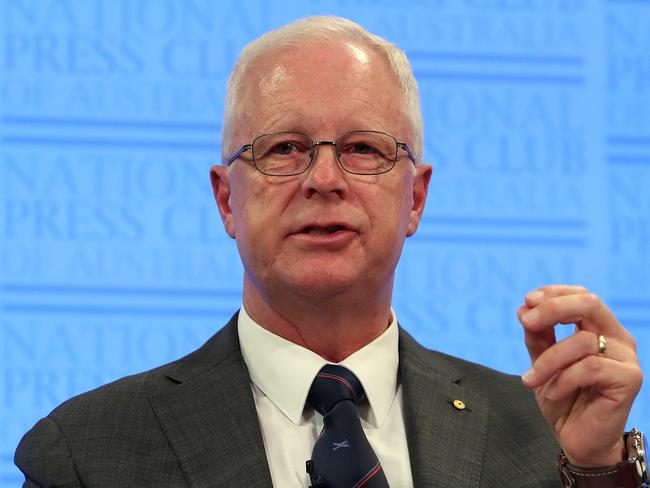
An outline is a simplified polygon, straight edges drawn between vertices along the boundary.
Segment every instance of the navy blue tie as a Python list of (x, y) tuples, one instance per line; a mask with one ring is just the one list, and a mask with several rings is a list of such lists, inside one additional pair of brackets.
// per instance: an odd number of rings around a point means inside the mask
[(356, 406), (366, 398), (363, 388), (357, 377), (345, 367), (336, 365), (326, 365), (318, 373), (311, 387), (307, 401), (313, 408), (323, 415), (324, 427), (313, 449), (311, 461), (307, 461), (307, 469), (313, 488), (385, 488), (389, 486), (382, 468), (363, 431)]

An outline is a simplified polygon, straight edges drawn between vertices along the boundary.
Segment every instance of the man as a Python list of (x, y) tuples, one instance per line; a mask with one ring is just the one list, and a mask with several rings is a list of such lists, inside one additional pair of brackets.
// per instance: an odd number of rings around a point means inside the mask
[[(245, 271), (242, 310), (201, 349), (178, 361), (69, 400), (36, 425), (17, 447), (16, 462), (26, 476), (25, 486), (190, 486), (194, 487), (271, 486), (464, 486), (483, 487), (560, 486), (554, 460), (562, 448), (571, 476), (605, 487), (626, 453), (624, 426), (642, 377), (633, 340), (598, 297), (576, 286), (546, 286), (527, 295), (519, 313), (533, 365), (530, 371), (520, 380), (421, 347), (398, 326), (390, 305), (394, 273), (405, 238), (415, 233), (424, 208), (432, 166), (422, 163), (422, 128), (416, 84), (405, 56), (397, 48), (345, 19), (315, 16), (266, 34), (245, 48), (229, 80), (222, 145), (225, 165), (211, 168), (214, 194), (226, 232), (236, 241)], [(343, 455), (350, 452), (371, 462), (353, 483), (337, 485), (327, 477), (350, 472)], [(315, 386), (324, 380), (349, 389), (350, 397), (331, 407), (329, 397)], [(556, 344), (553, 325), (576, 322), (577, 333)], [(339, 420), (350, 433), (329, 439)], [(352, 414), (334, 413), (337, 404), (344, 405)], [(328, 363), (344, 365), (346, 370), (322, 368)]]

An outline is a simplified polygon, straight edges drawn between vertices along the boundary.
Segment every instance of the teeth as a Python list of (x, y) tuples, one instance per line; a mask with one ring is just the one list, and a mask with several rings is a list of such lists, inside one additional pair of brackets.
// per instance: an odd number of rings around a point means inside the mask
[(310, 235), (318, 236), (325, 235), (333, 233), (337, 231), (342, 227), (339, 226), (332, 226), (328, 227), (311, 227), (306, 229), (305, 233), (309, 234)]

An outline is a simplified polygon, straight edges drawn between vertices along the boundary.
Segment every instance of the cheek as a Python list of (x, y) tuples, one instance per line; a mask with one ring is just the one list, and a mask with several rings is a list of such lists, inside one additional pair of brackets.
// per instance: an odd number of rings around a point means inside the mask
[(367, 244), (381, 254), (384, 258), (395, 253), (400, 251), (406, 236), (409, 220), (408, 203), (403, 199), (392, 199), (389, 201), (385, 201), (380, 205), (375, 205), (369, 214), (369, 218), (372, 226), (372, 231)]
[(386, 233), (396, 234), (399, 239), (406, 231), (409, 221), (412, 204), (410, 194), (405, 191), (406, 184), (397, 188), (393, 187), (388, 189), (383, 190), (375, 196), (374, 200), (375, 204), (369, 207), (372, 214), (370, 215), (372, 220), (379, 223)]
[(245, 186), (240, 186), (240, 191), (234, 192), (231, 198), (233, 221), (239, 246), (257, 250), (256, 252), (263, 251), (265, 246), (276, 244), (281, 226), (281, 221), (283, 214), (283, 209), (286, 208), (287, 192), (273, 186), (251, 182)]
[(249, 198), (244, 202), (238, 203), (237, 210), (233, 210), (234, 224), (236, 235), (236, 245), (245, 270), (248, 274), (257, 275), (261, 269), (265, 268), (267, 263), (272, 260), (272, 256), (273, 248), (277, 246), (273, 238), (273, 224), (266, 221), (264, 213), (265, 207), (260, 207), (253, 205)]
[(237, 239), (241, 245), (252, 246), (261, 244), (259, 241), (269, 234), (268, 230), (273, 224), (268, 222), (270, 220), (267, 216), (268, 206), (253, 204), (249, 198), (246, 201), (241, 203), (237, 202), (233, 215), (234, 225)]

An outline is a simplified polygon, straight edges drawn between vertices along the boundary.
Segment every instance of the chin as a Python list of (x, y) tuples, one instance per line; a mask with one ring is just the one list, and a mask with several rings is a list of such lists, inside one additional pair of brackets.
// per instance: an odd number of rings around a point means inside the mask
[(356, 288), (361, 289), (362, 285), (359, 276), (348, 275), (344, 274), (336, 274), (332, 272), (324, 273), (322, 270), (302, 272), (299, 276), (287, 277), (285, 284), (286, 288), (293, 291), (295, 294), (303, 296), (307, 298), (312, 297), (320, 300), (329, 299), (344, 294), (348, 294)]

